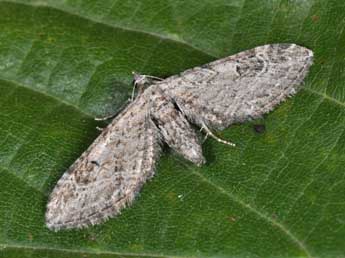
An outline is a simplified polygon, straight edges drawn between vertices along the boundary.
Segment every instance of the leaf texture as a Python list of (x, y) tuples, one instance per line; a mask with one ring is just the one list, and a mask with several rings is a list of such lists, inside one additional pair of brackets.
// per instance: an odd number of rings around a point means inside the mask
[[(344, 179), (345, 145), (345, 3), (339, 0), (269, 1), (236, 0), (170, 1), (89, 1), (0, 1), (0, 257), (271, 257), (341, 257), (345, 252), (345, 183)], [(133, 206), (123, 211), (119, 217), (101, 225), (82, 230), (51, 232), (44, 226), (44, 214), (48, 196), (60, 176), (100, 133), (94, 127), (103, 125), (94, 121), (93, 117), (112, 113), (121, 108), (131, 93), (132, 71), (164, 77), (204, 63), (264, 44), (279, 42), (295, 43), (314, 50), (315, 59), (304, 90), (263, 119), (234, 126), (220, 133), (220, 137), (236, 142), (237, 148), (232, 148), (209, 139), (202, 145), (207, 164), (199, 168), (180, 158), (173, 152), (166, 152), (158, 164), (156, 177), (146, 185)], [(265, 124), (266, 132), (259, 133), (254, 130), (254, 124)]]

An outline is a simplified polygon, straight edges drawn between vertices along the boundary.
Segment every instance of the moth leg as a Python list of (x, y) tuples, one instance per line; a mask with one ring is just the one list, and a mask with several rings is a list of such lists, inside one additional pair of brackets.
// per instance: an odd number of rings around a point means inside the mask
[(227, 145), (234, 146), (232, 147), (236, 146), (235, 144), (229, 141), (226, 141), (217, 137), (217, 136), (213, 134), (211, 130), (203, 123), (201, 128), (200, 131), (204, 131), (203, 130), (207, 133), (206, 134), (204, 141), (206, 140), (208, 136), (210, 136), (219, 142)]
[[(209, 135), (209, 134), (206, 133), (204, 138), (202, 142), (203, 143), (206, 141)], [(199, 130), (202, 131), (202, 130), (203, 129)]]
[(96, 126), (96, 129), (99, 131), (103, 131), (104, 128)]

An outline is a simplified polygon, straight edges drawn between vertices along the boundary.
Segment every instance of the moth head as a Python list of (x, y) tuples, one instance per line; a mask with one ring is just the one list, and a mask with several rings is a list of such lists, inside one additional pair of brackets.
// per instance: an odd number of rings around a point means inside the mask
[(158, 77), (147, 75), (143, 75), (133, 71), (132, 73), (133, 75), (133, 87), (134, 85), (132, 97), (134, 96), (134, 93), (135, 89), (138, 89), (138, 94), (136, 95), (139, 95), (147, 88), (158, 81), (164, 80)]
[(133, 76), (133, 82), (134, 86), (140, 87), (150, 84), (152, 84), (152, 79), (147, 76), (148, 75), (144, 75), (134, 72), (132, 72)]

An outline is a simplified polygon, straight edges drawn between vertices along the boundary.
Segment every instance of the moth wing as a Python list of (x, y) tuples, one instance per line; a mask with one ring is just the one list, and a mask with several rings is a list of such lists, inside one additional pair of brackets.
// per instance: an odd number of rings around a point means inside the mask
[(147, 104), (144, 98), (138, 98), (125, 109), (102, 133), (95, 141), (65, 173), (59, 181), (51, 194), (46, 213), (46, 223), (48, 228), (56, 230), (64, 228), (84, 227), (91, 224), (97, 224), (119, 213), (121, 209), (131, 203), (146, 180), (153, 176), (155, 162), (158, 157), (160, 150), (158, 135), (147, 116)]
[(179, 107), (191, 121), (201, 126), (206, 125), (218, 129), (223, 129), (234, 123), (257, 118), (270, 111), (278, 104), (290, 96), (296, 93), (307, 73), (312, 62), (313, 52), (306, 48), (293, 44), (272, 44), (258, 47), (212, 62), (201, 67), (197, 67), (186, 71), (179, 75), (170, 77), (159, 83), (160, 87), (175, 100)]

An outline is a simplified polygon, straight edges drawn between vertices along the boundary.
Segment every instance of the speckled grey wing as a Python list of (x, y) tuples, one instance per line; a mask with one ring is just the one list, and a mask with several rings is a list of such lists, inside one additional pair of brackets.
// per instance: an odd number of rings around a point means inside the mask
[(246, 121), (253, 118), (257, 118), (270, 111), (278, 104), (290, 96), (296, 93), (307, 73), (312, 62), (313, 52), (303, 47), (293, 44), (274, 44), (257, 47), (210, 63), (203, 66), (188, 70), (179, 75), (170, 77), (158, 84), (161, 89), (174, 100), (189, 119), (200, 126), (205, 125), (217, 129), (223, 129), (234, 123)]
[(159, 137), (155, 127), (147, 116), (149, 106), (144, 97), (140, 97), (133, 102), (107, 127), (95, 141), (69, 169), (58, 182), (50, 197), (46, 213), (46, 224), (50, 229), (57, 230), (64, 228), (84, 227), (93, 224), (99, 223), (119, 213), (121, 209), (131, 203), (147, 179), (154, 175), (154, 166), (160, 152)]

